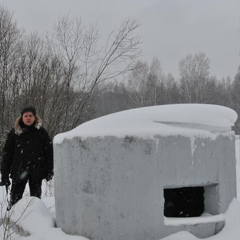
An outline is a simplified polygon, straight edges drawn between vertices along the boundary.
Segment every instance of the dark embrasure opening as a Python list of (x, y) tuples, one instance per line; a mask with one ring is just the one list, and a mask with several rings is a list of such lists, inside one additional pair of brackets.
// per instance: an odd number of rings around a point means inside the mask
[(164, 207), (164, 216), (167, 217), (196, 217), (201, 216), (204, 211), (204, 187), (181, 187), (183, 188), (178, 188), (164, 189), (164, 196), (165, 200)]

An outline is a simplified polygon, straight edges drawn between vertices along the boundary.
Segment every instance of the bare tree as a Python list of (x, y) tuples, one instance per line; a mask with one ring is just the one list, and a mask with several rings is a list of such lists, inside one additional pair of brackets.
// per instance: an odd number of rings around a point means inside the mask
[(17, 28), (17, 24), (13, 19), (13, 14), (6, 9), (0, 6), (0, 110), (1, 108), (0, 115), (0, 145), (1, 147), (5, 139), (6, 134), (9, 129), (9, 125), (13, 118), (12, 113), (12, 104), (10, 105), (8, 104), (12, 101), (12, 97), (16, 94), (15, 73), (15, 69), (18, 61), (19, 52), (18, 50), (19, 48), (19, 44), (21, 40), (21, 31)]
[(163, 100), (164, 104), (170, 104), (179, 103), (181, 102), (181, 98), (179, 89), (177, 81), (176, 81), (172, 75), (172, 74), (169, 73), (165, 78), (165, 89), (163, 95), (164, 93), (164, 98)]
[(146, 92), (148, 77), (149, 68), (147, 63), (142, 61), (138, 61), (135, 66), (134, 70), (129, 74), (128, 84), (129, 96), (129, 108), (141, 107), (149, 105), (148, 104), (148, 93)]
[(209, 100), (208, 97), (210, 97), (208, 83), (209, 83), (209, 74), (210, 62), (209, 60), (204, 53), (200, 53), (194, 55), (190, 54), (188, 55), (179, 62), (180, 80), (180, 87), (181, 91), (182, 101), (188, 103), (203, 103)]
[[(231, 87), (230, 96), (231, 102), (230, 100), (230, 105), (238, 114), (239, 116), (240, 112), (240, 65), (238, 68), (238, 71), (231, 85), (229, 86)], [(238, 118), (236, 124), (236, 130), (239, 135), (240, 132), (240, 118)], [(229, 81), (226, 81), (225, 84), (228, 85), (229, 85)]]
[(141, 107), (145, 106), (156, 105), (164, 103), (165, 87), (165, 77), (162, 70), (160, 62), (157, 58), (154, 58), (150, 66), (145, 62), (138, 61), (136, 65), (134, 70), (130, 73), (128, 82), (129, 92), (129, 107)]
[[(63, 17), (58, 22), (55, 29), (55, 34), (51, 40), (55, 46), (54, 50), (62, 61), (62, 69), (64, 70), (65, 86), (66, 90), (62, 100), (66, 103), (65, 108), (64, 119), (62, 127), (63, 131), (74, 127), (86, 120), (86, 116), (90, 114), (91, 115), (90, 109), (93, 108), (93, 98), (96, 90), (99, 83), (115, 78), (131, 70), (133, 65), (131, 63), (138, 55), (140, 42), (138, 37), (135, 32), (139, 25), (136, 21), (127, 20), (123, 22), (119, 29), (112, 32), (108, 37), (108, 39), (104, 47), (99, 46), (99, 35), (96, 27), (86, 28), (80, 20), (67, 17)], [(74, 90), (75, 94), (72, 94)]]
[(153, 58), (152, 62), (150, 66), (148, 77), (147, 86), (146, 90), (148, 94), (148, 98), (149, 104), (154, 105), (164, 104), (165, 86), (165, 78), (160, 62), (157, 58)]
[(96, 115), (94, 116), (98, 117), (116, 112), (125, 110), (129, 108), (128, 100), (128, 96), (129, 96), (127, 87), (122, 81), (121, 83), (115, 82), (104, 82), (98, 86), (97, 94), (94, 97), (94, 103)]

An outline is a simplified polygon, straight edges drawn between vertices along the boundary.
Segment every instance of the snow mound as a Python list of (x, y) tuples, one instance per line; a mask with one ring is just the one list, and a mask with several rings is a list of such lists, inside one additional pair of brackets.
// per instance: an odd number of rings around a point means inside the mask
[(147, 138), (152, 137), (158, 134), (165, 136), (176, 135), (192, 136), (194, 134), (202, 134), (203, 138), (205, 133), (209, 138), (209, 133), (219, 133), (229, 132), (237, 119), (237, 113), (231, 109), (223, 106), (204, 104), (175, 104), (171, 105), (162, 105), (128, 110), (112, 114), (95, 119), (85, 123), (68, 132), (57, 135), (54, 139), (55, 144), (60, 143), (65, 139), (71, 139), (75, 137), (87, 138), (90, 137), (101, 137), (110, 136), (123, 137), (131, 135), (143, 138)]
[[(211, 237), (205, 239), (210, 240), (225, 240), (229, 239), (234, 240), (239, 240), (239, 236), (240, 232), (239, 228), (240, 224), (240, 203), (237, 199), (233, 199), (233, 200), (229, 206), (228, 209), (224, 215), (225, 221), (225, 225), (223, 229), (217, 234)], [(193, 235), (191, 233), (184, 231), (182, 231), (177, 233), (161, 239), (164, 240), (197, 240), (200, 238), (197, 238)]]
[(165, 238), (161, 239), (162, 240), (196, 240), (200, 239), (196, 237), (190, 233), (186, 231), (181, 231), (175, 234), (173, 234)]
[[(48, 209), (43, 202), (39, 199), (34, 197), (30, 197), (26, 196), (14, 205), (12, 209), (9, 214), (11, 219), (11, 222), (16, 223), (17, 229), (16, 227), (16, 232), (14, 236), (14, 239), (19, 239), (40, 240), (90, 240), (86, 238), (79, 236), (72, 236), (65, 233), (59, 228), (54, 228), (54, 221), (51, 214)], [(25, 238), (19, 236), (16, 233), (19, 233), (26, 234)]]
[(51, 214), (44, 203), (39, 199), (35, 197), (25, 197), (15, 204), (10, 213), (12, 222), (16, 222), (24, 231), (29, 233), (32, 234), (40, 234), (47, 229), (54, 227), (54, 221), (51, 215)]

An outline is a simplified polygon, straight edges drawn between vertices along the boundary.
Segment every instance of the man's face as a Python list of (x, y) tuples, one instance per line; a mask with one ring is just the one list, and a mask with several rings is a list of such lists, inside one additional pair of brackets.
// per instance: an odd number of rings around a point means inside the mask
[(35, 120), (35, 117), (32, 112), (25, 112), (22, 117), (22, 120), (25, 125), (29, 126), (33, 124)]

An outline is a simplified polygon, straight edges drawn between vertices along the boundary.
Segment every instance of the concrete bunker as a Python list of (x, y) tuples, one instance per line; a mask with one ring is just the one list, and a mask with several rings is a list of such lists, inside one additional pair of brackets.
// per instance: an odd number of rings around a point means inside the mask
[[(194, 104), (180, 104), (176, 105), (157, 106), (131, 110), (114, 114), (90, 121), (69, 132), (56, 136), (54, 140), (56, 215), (57, 226), (63, 229), (66, 233), (79, 235), (95, 240), (137, 240), (157, 240), (179, 231), (186, 230), (198, 237), (202, 238), (210, 236), (220, 231), (224, 224), (223, 214), (236, 194), (235, 163), (235, 136), (231, 128), (238, 117), (233, 110), (222, 106)], [(181, 204), (177, 203), (182, 195)], [(173, 208), (168, 208), (170, 204)]]

